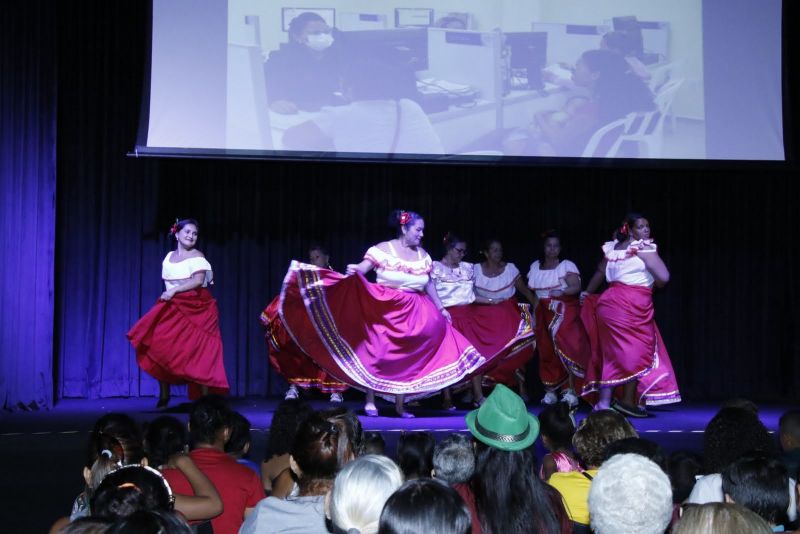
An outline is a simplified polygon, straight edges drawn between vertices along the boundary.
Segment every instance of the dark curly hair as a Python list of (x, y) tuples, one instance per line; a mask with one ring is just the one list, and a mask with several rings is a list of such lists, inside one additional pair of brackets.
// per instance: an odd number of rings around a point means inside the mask
[(183, 451), (187, 443), (185, 426), (178, 420), (171, 416), (161, 416), (151, 422), (147, 427), (145, 433), (145, 446), (149, 463), (155, 466), (165, 465), (171, 455), (178, 453)]
[(301, 399), (289, 399), (281, 402), (278, 406), (273, 416), (270, 427), (267, 443), (265, 458), (268, 459), (273, 456), (278, 456), (289, 453), (299, 426), (307, 417), (313, 413), (313, 410), (307, 402)]
[(638, 437), (637, 432), (624, 416), (612, 410), (602, 410), (592, 412), (579, 424), (572, 441), (575, 450), (586, 468), (595, 468), (601, 465), (605, 457), (605, 449), (609, 444), (621, 439), (633, 437)]
[(774, 440), (764, 425), (751, 410), (734, 407), (728, 407), (720, 410), (707, 425), (704, 434), (703, 454), (704, 458), (704, 470), (707, 474), (720, 472), (731, 463), (747, 452), (758, 451), (768, 454), (775, 454), (777, 449)]

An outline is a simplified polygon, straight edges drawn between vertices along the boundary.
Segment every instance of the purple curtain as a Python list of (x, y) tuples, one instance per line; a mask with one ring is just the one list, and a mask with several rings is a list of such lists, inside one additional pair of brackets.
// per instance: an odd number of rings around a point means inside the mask
[[(56, 151), (56, 49), (54, 35), (56, 30), (54, 10), (44, 3), (13, 1), (4, 5), (0, 17), (0, 226), (2, 233), (0, 239), (0, 375), (0, 402), (5, 409), (14, 410), (38, 409), (51, 406), (53, 401), (53, 347)], [(24, 32), (15, 29), (21, 21), (37, 21)]]

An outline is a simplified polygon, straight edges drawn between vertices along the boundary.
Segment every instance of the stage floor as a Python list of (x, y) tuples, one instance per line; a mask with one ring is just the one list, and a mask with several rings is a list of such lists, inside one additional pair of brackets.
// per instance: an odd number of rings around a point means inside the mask
[[(188, 417), (187, 399), (175, 398), (166, 410), (156, 410), (154, 398), (115, 399), (61, 400), (52, 410), (20, 413), (0, 413), (0, 456), (5, 463), (0, 480), (0, 496), (4, 505), (0, 510), (0, 522), (6, 532), (44, 532), (56, 518), (69, 513), (73, 498), (82, 490), (82, 469), (88, 433), (96, 419), (106, 412), (125, 412), (141, 423), (165, 414), (172, 415), (185, 422)], [(652, 409), (650, 418), (630, 420), (642, 437), (656, 441), (669, 453), (679, 450), (702, 452), (703, 429), (718, 409), (718, 403), (682, 403)], [(358, 394), (348, 393), (344, 406), (358, 412), (365, 430), (382, 431), (387, 447), (387, 455), (393, 456), (399, 433), (405, 431), (431, 431), (437, 440), (452, 432), (466, 432), (465, 415), (468, 410), (448, 412), (436, 409), (438, 399), (432, 399), (411, 410), (418, 416), (412, 420), (392, 417), (394, 407), (379, 401), (380, 417), (371, 418), (364, 416)], [(251, 460), (262, 460), (272, 416), (281, 399), (231, 398), (231, 406), (250, 420), (252, 427)], [(791, 406), (760, 405), (760, 418), (771, 432), (777, 431), (779, 417)], [(320, 398), (309, 402), (318, 409), (334, 406)], [(583, 405), (577, 416), (578, 421), (588, 413), (588, 407)], [(537, 414), (542, 407), (532, 403), (528, 410)], [(541, 456), (544, 452), (538, 439), (537, 452)]]

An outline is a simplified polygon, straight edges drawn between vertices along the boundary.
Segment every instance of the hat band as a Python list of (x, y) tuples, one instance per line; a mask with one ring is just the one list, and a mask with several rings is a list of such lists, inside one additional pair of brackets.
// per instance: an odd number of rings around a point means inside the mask
[(512, 435), (508, 434), (502, 434), (496, 433), (487, 429), (481, 425), (477, 417), (475, 419), (475, 427), (482, 435), (493, 440), (506, 443), (515, 443), (524, 440), (530, 434), (530, 424), (528, 423), (522, 433)]

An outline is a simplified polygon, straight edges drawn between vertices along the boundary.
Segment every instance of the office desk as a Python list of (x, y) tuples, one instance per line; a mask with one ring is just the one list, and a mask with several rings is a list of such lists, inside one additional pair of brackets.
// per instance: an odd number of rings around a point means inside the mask
[[(471, 106), (453, 106), (448, 110), (427, 115), (439, 137), (447, 154), (456, 154), (464, 152), (472, 143), (487, 136), (495, 131), (526, 126), (532, 121), (534, 115), (542, 111), (562, 109), (568, 95), (564, 92), (555, 92), (544, 94), (530, 90), (514, 90), (499, 101), (478, 100)], [(289, 128), (315, 118), (318, 112), (301, 112), (291, 115), (284, 115), (269, 111), (274, 150), (283, 150), (283, 133)]]

